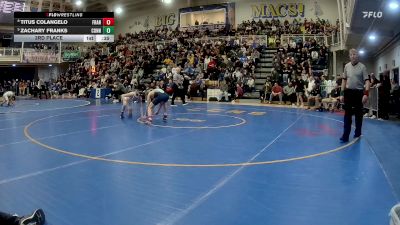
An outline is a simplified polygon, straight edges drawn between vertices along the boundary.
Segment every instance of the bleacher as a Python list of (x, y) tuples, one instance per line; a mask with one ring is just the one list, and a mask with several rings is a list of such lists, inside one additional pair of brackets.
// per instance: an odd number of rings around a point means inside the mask
[[(265, 20), (265, 26), (255, 22), (245, 21), (239, 25), (235, 36), (222, 36), (233, 33), (217, 29), (207, 36), (203, 31), (196, 32), (190, 31), (179, 32), (175, 30), (166, 29), (152, 30), (131, 34), (119, 35), (115, 43), (79, 46), (69, 45), (62, 46), (60, 51), (53, 46), (38, 49), (37, 47), (14, 49), (3, 49), (4, 55), (0, 56), (1, 60), (6, 60), (10, 57), (20, 63), (55, 63), (70, 62), (69, 68), (55, 80), (49, 82), (49, 88), (60, 88), (69, 93), (77, 94), (77, 90), (81, 88), (113, 87), (116, 82), (123, 83), (126, 91), (135, 88), (145, 89), (153, 85), (162, 78), (166, 84), (174, 67), (180, 66), (189, 81), (198, 78), (205, 81), (214, 80), (229, 79), (233, 86), (238, 83), (244, 91), (242, 98), (253, 98), (258, 99), (263, 86), (266, 81), (275, 79), (274, 72), (273, 59), (280, 47), (287, 49), (286, 44), (299, 39), (320, 41), (325, 47), (332, 38), (331, 33), (313, 34), (308, 36), (307, 31), (300, 34), (279, 34), (279, 27), (285, 24), (275, 20), (270, 25), (268, 20)], [(312, 68), (314, 73), (322, 74), (327, 68), (327, 60), (322, 64), (317, 60)], [(248, 87), (247, 82), (251, 76), (254, 80), (254, 87)], [(168, 56), (171, 60), (171, 64), (165, 64), (165, 60)], [(213, 56), (211, 60), (205, 61), (205, 55)], [(192, 61), (188, 63), (189, 54), (194, 54)], [(181, 55), (171, 54), (171, 51), (179, 51)], [(204, 64), (213, 62), (213, 67)], [(73, 62), (74, 57), (81, 57)], [(239, 72), (234, 72), (237, 67)], [(276, 26), (273, 30), (271, 26)], [(134, 83), (139, 86), (134, 87)]]

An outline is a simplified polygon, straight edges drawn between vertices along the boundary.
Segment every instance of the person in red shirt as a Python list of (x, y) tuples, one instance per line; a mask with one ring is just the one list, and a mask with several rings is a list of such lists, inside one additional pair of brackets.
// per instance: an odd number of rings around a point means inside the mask
[(272, 93), (270, 94), (269, 103), (271, 103), (272, 99), (277, 96), (279, 97), (279, 104), (282, 104), (283, 89), (282, 88), (278, 83), (274, 83), (274, 86), (272, 88)]
[(242, 86), (239, 84), (237, 84), (236, 87), (236, 98), (239, 99), (243, 97), (244, 92)]

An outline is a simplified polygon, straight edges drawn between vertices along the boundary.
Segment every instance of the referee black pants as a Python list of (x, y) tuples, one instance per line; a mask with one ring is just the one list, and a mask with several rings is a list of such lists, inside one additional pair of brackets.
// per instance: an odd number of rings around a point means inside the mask
[(174, 105), (175, 103), (175, 99), (176, 97), (180, 97), (183, 105), (184, 103), (185, 105), (185, 90), (183, 88), (179, 88), (175, 83), (173, 86), (173, 88), (174, 92), (171, 100), (171, 105)]
[(357, 137), (361, 135), (362, 122), (363, 118), (363, 105), (362, 101), (363, 95), (363, 90), (351, 89), (346, 89), (344, 92), (344, 107), (345, 111), (344, 120), (344, 130), (342, 138), (345, 140), (348, 140), (351, 131), (352, 119), (353, 114), (355, 117), (355, 125), (356, 127), (354, 135), (355, 136)]

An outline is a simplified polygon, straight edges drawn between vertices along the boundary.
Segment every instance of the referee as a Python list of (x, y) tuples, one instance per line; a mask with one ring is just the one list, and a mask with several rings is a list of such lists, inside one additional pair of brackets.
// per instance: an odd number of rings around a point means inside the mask
[(354, 135), (354, 138), (357, 138), (361, 136), (361, 132), (363, 116), (363, 104), (367, 102), (369, 93), (370, 83), (369, 79), (365, 65), (358, 61), (358, 53), (356, 49), (349, 50), (350, 62), (345, 65), (343, 78), (341, 88), (340, 101), (345, 103), (344, 104), (345, 113), (344, 118), (344, 129), (343, 134), (340, 140), (343, 143), (349, 141), (349, 137), (351, 130), (352, 119), (353, 113), (355, 116), (355, 123), (356, 127)]

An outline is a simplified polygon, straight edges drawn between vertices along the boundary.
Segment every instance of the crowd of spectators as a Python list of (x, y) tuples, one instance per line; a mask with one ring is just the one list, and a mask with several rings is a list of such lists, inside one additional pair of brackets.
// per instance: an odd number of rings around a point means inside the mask
[[(48, 89), (52, 92), (61, 94), (66, 93), (77, 96), (82, 95), (81, 90), (85, 89), (84, 93), (88, 93), (90, 89), (100, 87), (117, 89), (125, 93), (134, 88), (145, 89), (154, 86), (155, 81), (163, 81), (168, 84), (174, 72), (174, 68), (178, 68), (185, 81), (185, 92), (189, 95), (205, 95), (206, 80), (225, 80), (231, 89), (236, 89), (237, 84), (248, 92), (254, 90), (254, 74), (256, 59), (260, 56), (259, 46), (242, 43), (237, 39), (223, 40), (204, 40), (200, 38), (210, 34), (217, 36), (223, 31), (203, 32), (180, 32), (167, 29), (162, 30), (142, 32), (138, 34), (128, 34), (119, 38), (117, 42), (107, 45), (112, 50), (110, 54), (98, 51), (98, 46), (93, 48), (82, 58), (71, 64), (66, 72), (60, 75), (57, 80), (50, 82)], [(150, 40), (152, 36), (160, 38), (169, 36), (174, 37), (171, 41), (162, 43), (154, 43), (147, 45), (131, 45), (144, 40)], [(71, 46), (66, 46), (67, 50), (76, 49)], [(192, 37), (200, 37), (195, 39)]]
[(294, 18), (290, 23), (288, 19), (283, 21), (278, 19), (264, 20), (266, 21), (259, 20), (256, 22), (255, 20), (249, 21), (245, 21), (238, 26), (237, 31), (239, 34), (248, 35), (258, 35), (277, 36), (279, 39), (281, 34), (309, 34), (330, 35), (334, 35), (338, 32), (339, 22), (337, 19), (336, 24), (330, 24), (329, 20), (319, 19), (319, 18), (315, 20), (311, 19), (304, 18), (304, 21), (300, 18)]
[[(185, 92), (191, 97), (194, 95), (204, 94), (206, 86), (206, 80), (218, 80), (227, 82), (230, 87), (236, 87), (238, 83), (245, 91), (250, 91), (254, 90), (254, 77), (255, 65), (260, 53), (259, 46), (250, 46), (245, 43), (241, 44), (233, 39), (231, 41), (223, 40), (216, 41), (188, 40), (183, 39), (162, 44), (156, 44), (144, 46), (126, 45), (120, 45), (115, 52), (108, 55), (100, 55), (99, 52), (93, 51), (83, 59), (79, 60), (70, 66), (66, 73), (61, 75), (58, 82), (62, 84), (71, 79), (73, 84), (78, 83), (78, 87), (82, 85), (90, 88), (103, 87), (112, 87), (126, 91), (133, 88), (144, 89), (154, 86), (154, 82), (161, 81), (167, 85), (172, 78), (174, 74), (178, 72), (184, 79)], [(70, 90), (70, 85), (67, 85), (67, 90)], [(78, 94), (75, 88), (75, 94)]]
[(51, 51), (58, 52), (59, 47), (57, 43), (26, 43), (25, 45), (24, 43), (24, 48), (27, 49), (33, 49), (38, 52), (45, 51)]
[[(105, 44), (97, 44), (88, 49), (83, 56), (75, 62), (70, 64), (68, 70), (55, 80), (48, 82), (42, 82), (46, 91), (42, 91), (42, 85), (33, 85), (38, 87), (38, 93), (49, 93), (44, 96), (65, 94), (69, 96), (88, 97), (91, 89), (100, 87), (113, 89), (112, 94), (117, 100), (120, 94), (135, 89), (148, 90), (157, 86), (164, 88), (169, 93), (183, 89), (184, 94), (190, 97), (205, 97), (206, 88), (219, 88), (222, 93), (218, 100), (233, 100), (255, 90), (256, 68), (266, 43), (256, 39), (253, 35), (266, 35), (274, 38), (273, 45), (277, 47), (277, 51), (273, 58), (271, 74), (260, 93), (261, 101), (272, 101), (276, 96), (280, 102), (285, 101), (302, 106), (304, 100), (315, 105), (318, 110), (328, 101), (322, 98), (331, 97), (332, 90), (336, 90), (334, 81), (325, 80), (323, 71), (327, 68), (328, 60), (328, 47), (314, 39), (306, 39), (295, 37), (286, 42), (280, 42), (280, 36), (284, 34), (319, 34), (334, 35), (337, 31), (337, 25), (332, 25), (326, 20), (305, 20), (281, 21), (273, 18), (272, 20), (246, 21), (239, 25), (237, 29), (224, 29), (180, 31), (176, 29), (164, 28), (129, 34), (119, 35), (116, 42)], [(22, 90), (21, 95), (35, 88), (23, 85), (30, 82), (19, 82), (18, 89)], [(67, 45), (62, 49), (69, 50), (80, 50), (72, 45)], [(250, 35), (246, 39), (242, 39), (241, 35)], [(108, 52), (100, 51), (100, 49), (109, 48)], [(35, 45), (40, 49), (45, 47)], [(208, 82), (210, 80), (218, 82)], [(180, 77), (176, 78), (177, 73)]]
[(50, 85), (50, 82), (45, 82), (45, 81), (41, 79), (37, 81), (33, 80), (25, 80), (13, 79), (11, 80), (6, 81), (4, 80), (0, 81), (0, 95), (7, 91), (12, 91), (18, 96), (29, 96), (43, 98), (49, 98), (50, 96), (51, 95), (46, 96), (47, 90), (46, 92), (46, 88)]
[[(86, 89), (86, 94), (91, 88), (102, 87), (107, 87), (126, 92), (133, 88), (146, 89), (154, 86), (156, 81), (162, 81), (165, 85), (173, 78), (173, 74), (179, 71), (185, 82), (185, 92), (189, 97), (198, 96), (204, 96), (206, 87), (206, 80), (217, 80), (226, 82), (230, 89), (237, 89), (238, 84), (242, 90), (250, 92), (254, 90), (254, 73), (262, 46), (256, 43), (239, 42), (239, 38), (211, 40), (205, 40), (201, 38), (189, 39), (180, 37), (167, 42), (144, 45), (134, 45), (143, 38), (147, 39), (157, 32), (150, 31), (145, 33), (121, 36), (116, 43), (108, 45), (109, 49), (116, 49), (109, 54), (103, 54), (96, 48), (91, 49), (86, 56), (71, 64), (68, 70), (60, 76), (51, 89), (59, 93), (68, 92), (79, 96), (79, 90)], [(174, 34), (172, 30), (170, 35)], [(159, 31), (157, 36), (161, 34)]]
[(238, 25), (236, 29), (225, 27), (222, 28), (216, 25), (215, 29), (204, 29), (182, 30), (178, 28), (173, 29), (169, 27), (164, 27), (151, 30), (142, 31), (135, 33), (126, 33), (123, 37), (122, 33), (119, 37), (117, 44), (133, 44), (146, 42), (165, 41), (183, 38), (186, 39), (191, 38), (216, 37), (225, 36), (260, 35), (264, 35), (275, 38), (278, 41), (283, 34), (304, 34), (327, 35), (336, 35), (338, 31), (338, 25), (339, 21), (337, 20), (335, 24), (331, 24), (329, 20), (319, 19), (314, 20), (305, 18), (304, 19), (296, 18), (291, 21), (287, 20), (272, 19), (245, 21)]
[[(315, 22), (305, 19), (303, 24), (298, 20), (280, 22), (279, 20), (274, 19), (263, 21), (246, 21), (239, 25), (237, 30), (231, 29), (198, 30), (181, 32), (177, 29), (164, 28), (131, 34), (120, 35), (116, 42), (107, 44), (107, 46), (111, 51), (109, 55), (99, 51), (99, 44), (90, 49), (84, 57), (71, 64), (66, 72), (60, 75), (56, 81), (50, 82), (48, 89), (55, 93), (66, 93), (77, 96), (87, 93), (93, 88), (100, 87), (113, 88), (125, 92), (135, 88), (145, 89), (154, 86), (154, 82), (162, 80), (164, 84), (168, 84), (174, 72), (174, 68), (178, 68), (185, 81), (185, 90), (189, 96), (204, 96), (207, 87), (206, 80), (219, 80), (217, 86), (230, 93), (230, 99), (241, 96), (247, 92), (255, 91), (255, 70), (264, 46), (252, 37), (243, 42), (239, 35), (248, 34), (259, 34), (276, 35), (285, 34), (288, 27), (290, 32), (313, 32), (313, 30), (329, 27), (329, 22), (321, 20)], [(311, 54), (317, 47), (314, 42), (307, 44), (298, 43), (295, 47), (280, 45), (278, 54), (273, 59), (280, 63), (275, 63), (272, 77), (281, 84), (292, 79), (288, 73), (295, 74), (296, 71), (302, 69), (296, 63), (309, 69)], [(229, 35), (233, 38), (204, 39), (204, 37), (219, 37)], [(70, 45), (63, 47), (68, 50), (75, 50), (76, 48)], [(322, 55), (326, 53), (326, 48), (321, 48)], [(301, 30), (294, 30), (290, 28), (298, 28)], [(300, 50), (303, 54), (299, 55)], [(322, 61), (326, 62), (326, 58)]]

